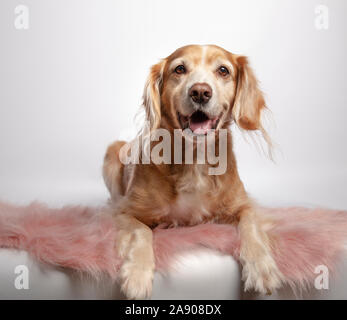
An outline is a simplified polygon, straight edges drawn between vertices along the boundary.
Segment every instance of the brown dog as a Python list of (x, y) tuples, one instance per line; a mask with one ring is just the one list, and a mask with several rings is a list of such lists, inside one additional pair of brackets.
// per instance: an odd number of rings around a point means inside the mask
[[(118, 254), (124, 259), (120, 272), (121, 288), (128, 298), (145, 298), (150, 296), (155, 265), (152, 244), (152, 227), (163, 223), (169, 226), (176, 225), (192, 225), (212, 221), (219, 223), (238, 223), (241, 240), (240, 260), (243, 267), (243, 278), (246, 290), (250, 288), (265, 293), (280, 287), (282, 276), (271, 255), (271, 241), (266, 232), (267, 222), (257, 215), (257, 209), (247, 195), (238, 174), (235, 158), (232, 149), (231, 132), (228, 128), (233, 121), (244, 130), (260, 130), (267, 141), (267, 135), (261, 124), (261, 114), (265, 107), (264, 99), (246, 57), (235, 55), (219, 47), (211, 45), (206, 46), (190, 45), (179, 49), (152, 67), (144, 92), (144, 105), (150, 125), (150, 134), (157, 129), (166, 129), (171, 135), (171, 142), (175, 145), (173, 135), (174, 130), (190, 129), (190, 138), (207, 136), (209, 132), (214, 132), (216, 137), (223, 129), (227, 132), (225, 150), (220, 148), (218, 136), (214, 143), (217, 150), (226, 152), (227, 158), (224, 174), (211, 175), (208, 170), (216, 164), (200, 163), (195, 153), (191, 163), (156, 163), (152, 160), (148, 163), (126, 164), (122, 161), (121, 150), (128, 150), (123, 154), (128, 155), (130, 145), (125, 142), (116, 142), (108, 148), (105, 158), (103, 171), (105, 182), (110, 192), (112, 207), (117, 225), (120, 230), (117, 245)], [(150, 151), (160, 144), (158, 140), (150, 142)], [(175, 156), (171, 154), (168, 160), (174, 160)], [(195, 152), (198, 143), (193, 142)], [(186, 159), (185, 151), (182, 158)]]

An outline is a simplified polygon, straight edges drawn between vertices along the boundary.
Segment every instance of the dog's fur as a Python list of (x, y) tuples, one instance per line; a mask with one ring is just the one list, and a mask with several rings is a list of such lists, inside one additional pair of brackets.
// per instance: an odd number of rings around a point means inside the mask
[[(192, 225), (212, 221), (220, 223), (233, 223), (238, 225), (241, 239), (240, 260), (243, 266), (243, 278), (246, 290), (252, 288), (262, 293), (271, 292), (280, 286), (283, 278), (271, 254), (271, 240), (267, 233), (268, 222), (257, 214), (256, 206), (249, 198), (239, 177), (235, 159), (232, 149), (232, 138), (229, 126), (234, 121), (241, 129), (254, 131), (259, 130), (268, 138), (261, 122), (262, 111), (266, 108), (263, 96), (246, 57), (233, 54), (219, 47), (211, 45), (206, 46), (190, 45), (179, 49), (152, 67), (144, 91), (144, 106), (151, 131), (162, 127), (172, 132), (176, 129), (182, 129), (182, 124), (194, 111), (202, 109), (202, 105), (193, 101), (188, 91), (197, 83), (205, 83), (211, 88), (212, 94), (203, 109), (210, 119), (214, 119), (216, 133), (220, 129), (228, 129), (227, 144), (227, 171), (221, 175), (208, 175), (209, 164), (151, 164), (123, 165), (119, 153), (126, 142), (118, 141), (109, 146), (105, 156), (103, 171), (105, 182), (110, 192), (117, 227), (121, 230), (118, 237), (116, 249), (123, 260), (120, 275), (122, 289), (128, 298), (145, 298), (151, 295), (154, 266), (154, 259), (152, 243), (152, 228), (158, 224), (175, 225)], [(185, 72), (177, 72), (177, 67), (183, 65)]]

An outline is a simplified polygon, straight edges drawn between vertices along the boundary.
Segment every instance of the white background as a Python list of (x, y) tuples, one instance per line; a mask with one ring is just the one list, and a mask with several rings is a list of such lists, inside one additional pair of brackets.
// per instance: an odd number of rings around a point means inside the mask
[[(107, 145), (120, 136), (132, 131), (134, 117), (140, 105), (144, 82), (150, 66), (184, 44), (217, 44), (232, 52), (248, 55), (262, 86), (275, 124), (271, 131), (272, 137), (277, 144), (275, 164), (263, 156), (252, 143), (247, 144), (235, 128), (235, 149), (241, 176), (250, 194), (262, 204), (281, 205), (313, 205), (347, 209), (347, 153), (346, 149), (347, 55), (347, 2), (343, 0), (261, 0), (212, 0), (138, 1), (132, 0), (103, 1), (79, 0), (0, 0), (0, 199), (23, 204), (36, 199), (54, 205), (77, 203), (82, 204), (103, 204), (108, 196), (101, 177), (102, 158)], [(27, 5), (31, 14), (29, 30), (16, 30), (14, 26), (14, 8), (20, 4)], [(330, 17), (328, 30), (316, 30), (314, 8), (319, 4), (328, 5)]]

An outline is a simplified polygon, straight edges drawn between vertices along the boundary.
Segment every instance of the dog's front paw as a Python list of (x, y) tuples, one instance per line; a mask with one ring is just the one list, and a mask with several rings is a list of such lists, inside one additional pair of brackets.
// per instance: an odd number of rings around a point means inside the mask
[(256, 261), (250, 261), (244, 260), (242, 272), (242, 279), (244, 282), (244, 287), (245, 291), (252, 289), (260, 293), (265, 294), (270, 294), (280, 288), (282, 284), (283, 275), (279, 270), (276, 264), (271, 255), (267, 255)]
[(120, 270), (120, 277), (121, 289), (128, 299), (146, 299), (150, 297), (152, 292), (152, 287), (154, 272), (154, 265), (140, 265), (132, 261), (126, 261), (122, 266)]

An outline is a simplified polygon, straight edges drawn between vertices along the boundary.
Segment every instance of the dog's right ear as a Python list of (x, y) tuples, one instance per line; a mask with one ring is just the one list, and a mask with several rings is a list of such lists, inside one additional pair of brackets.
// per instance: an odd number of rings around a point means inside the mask
[(143, 97), (143, 105), (145, 109), (146, 113), (146, 120), (149, 121), (150, 127), (150, 131), (158, 128), (160, 124), (161, 118), (161, 87), (162, 85), (164, 68), (166, 63), (165, 59), (157, 64), (152, 66), (148, 77), (146, 83), (144, 90)]

